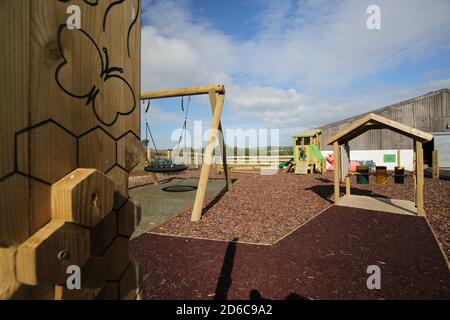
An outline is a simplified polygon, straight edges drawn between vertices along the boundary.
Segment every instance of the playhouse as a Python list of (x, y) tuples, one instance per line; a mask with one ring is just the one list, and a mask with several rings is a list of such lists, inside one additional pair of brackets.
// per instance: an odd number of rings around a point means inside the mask
[(295, 167), (295, 174), (305, 174), (318, 172), (321, 173), (325, 173), (326, 169), (325, 160), (321, 152), (321, 129), (316, 129), (314, 130), (305, 130), (298, 133), (294, 133), (293, 138), (293, 164)]

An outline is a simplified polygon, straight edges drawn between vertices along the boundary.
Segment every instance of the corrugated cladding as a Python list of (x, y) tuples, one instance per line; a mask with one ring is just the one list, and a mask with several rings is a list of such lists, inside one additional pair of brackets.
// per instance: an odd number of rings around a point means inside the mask
[[(426, 132), (450, 132), (447, 126), (450, 125), (450, 89), (442, 89), (441, 90), (433, 92), (411, 99), (372, 111), (371, 112)], [(350, 142), (350, 148), (353, 150), (380, 150), (403, 149), (413, 149), (413, 140), (386, 129), (382, 130), (372, 130), (365, 133)], [(347, 126), (351, 123), (367, 114), (365, 113), (360, 115), (337, 122), (326, 125), (320, 128), (322, 131), (322, 148), (325, 150), (332, 150), (331, 146), (325, 145), (325, 141), (330, 137)]]

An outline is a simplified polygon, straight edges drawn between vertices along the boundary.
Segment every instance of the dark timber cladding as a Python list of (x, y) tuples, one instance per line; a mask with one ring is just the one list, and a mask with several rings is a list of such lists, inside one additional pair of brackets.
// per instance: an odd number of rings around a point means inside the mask
[[(441, 89), (441, 90), (433, 92), (379, 109), (370, 112), (429, 133), (438, 132), (450, 132), (450, 89)], [(399, 149), (413, 149), (413, 140), (389, 130), (384, 129), (382, 130), (371, 130), (354, 139), (350, 143), (351, 150), (376, 150)], [(320, 128), (322, 131), (322, 145), (324, 150), (330, 150), (333, 148), (325, 144), (325, 141), (338, 132), (346, 127), (352, 122), (368, 114), (368, 112), (337, 122), (326, 125)]]

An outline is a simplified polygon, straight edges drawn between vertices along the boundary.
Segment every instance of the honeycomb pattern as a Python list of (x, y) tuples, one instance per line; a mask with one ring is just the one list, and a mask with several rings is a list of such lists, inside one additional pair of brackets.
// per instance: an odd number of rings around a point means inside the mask
[(142, 160), (144, 155), (142, 153), (143, 151), (141, 146), (141, 142), (138, 136), (134, 135), (132, 132), (128, 132), (118, 140), (117, 145), (117, 163), (121, 166), (127, 171), (129, 172), (134, 169), (138, 163)]
[[(19, 154), (23, 156), (28, 154), (28, 149), (21, 149), (27, 145), (23, 141), (26, 135), (30, 149), (30, 154), (28, 155), (30, 160), (28, 166), (21, 161), (18, 162), (18, 169), (20, 173), (28, 174), (37, 180), (42, 181), (48, 184), (52, 184), (76, 168), (77, 141), (76, 136), (55, 122), (48, 122), (18, 134), (18, 139), (17, 158)], [(60, 148), (62, 144), (66, 148)]]
[[(88, 168), (94, 168), (104, 173), (115, 165), (116, 152), (116, 142), (112, 136), (106, 131), (102, 127), (98, 127), (84, 135), (79, 139), (78, 150), (78, 163), (79, 167)], [(101, 157), (97, 156), (100, 154), (102, 155)]]

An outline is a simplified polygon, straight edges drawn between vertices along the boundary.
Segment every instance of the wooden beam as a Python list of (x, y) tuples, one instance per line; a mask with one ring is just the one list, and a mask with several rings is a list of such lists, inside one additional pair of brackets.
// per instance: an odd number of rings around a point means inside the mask
[(212, 90), (217, 93), (221, 94), (225, 94), (225, 89), (223, 84), (216, 85), (188, 88), (172, 89), (158, 91), (146, 92), (141, 93), (141, 100), (166, 98), (184, 96), (190, 96), (195, 95), (208, 94)]
[(216, 134), (218, 130), (221, 115), (224, 102), (224, 94), (219, 94), (213, 116), (211, 127), (211, 131), (205, 151), (204, 156), (204, 161), (202, 166), (198, 188), (191, 217), (191, 221), (200, 221), (205, 197), (208, 179), (210, 168), (212, 161), (215, 142), (216, 138)]
[[(227, 163), (227, 156), (226, 149), (227, 149), (226, 145), (225, 138), (222, 128), (221, 122), (219, 120), (219, 124), (218, 129), (221, 134), (222, 141), (222, 155), (224, 172), (227, 185), (227, 190), (230, 191), (232, 190), (232, 184), (231, 177)], [(211, 109), (214, 116), (215, 107), (217, 102), (217, 98), (216, 94), (214, 90), (210, 90), (209, 95)]]
[(417, 168), (416, 172), (417, 180), (417, 191), (416, 189), (417, 194), (416, 199), (417, 197), (417, 213), (420, 217), (425, 215), (424, 208), (424, 196), (423, 192), (424, 188), (424, 163), (423, 150), (423, 146), (421, 141), (416, 141), (416, 159), (417, 165), (416, 163)]
[(340, 156), (339, 145), (337, 141), (333, 143), (334, 164), (334, 194), (335, 196), (334, 203), (337, 204), (339, 203), (340, 189)]

